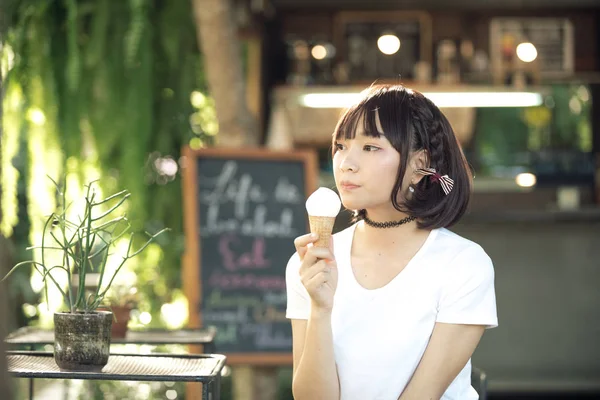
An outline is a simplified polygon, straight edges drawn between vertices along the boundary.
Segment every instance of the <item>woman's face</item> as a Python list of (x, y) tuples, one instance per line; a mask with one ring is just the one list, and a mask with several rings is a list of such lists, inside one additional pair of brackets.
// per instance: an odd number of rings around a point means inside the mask
[(357, 131), (354, 139), (340, 139), (335, 144), (337, 150), (333, 157), (334, 177), (342, 202), (346, 208), (356, 210), (381, 208), (385, 209), (391, 206), (390, 196), (396, 181), (400, 160), (400, 155), (383, 135), (378, 138), (365, 136), (363, 122), (359, 121), (357, 125)]

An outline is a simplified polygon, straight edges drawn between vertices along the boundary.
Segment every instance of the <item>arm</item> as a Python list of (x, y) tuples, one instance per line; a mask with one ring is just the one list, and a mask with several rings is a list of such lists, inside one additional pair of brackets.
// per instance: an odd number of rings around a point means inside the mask
[(448, 387), (467, 363), (478, 344), (486, 327), (482, 325), (472, 325), (436, 323), (428, 345), (422, 358), (410, 381), (398, 400), (440, 399)]
[(318, 236), (306, 235), (295, 239), (295, 245), (300, 262), (299, 269), (294, 268), (292, 264), (287, 266), (286, 275), (288, 290), (288, 315), (292, 320), (294, 370), (293, 375), (292, 391), (296, 400), (339, 400), (339, 382), (333, 349), (333, 339), (331, 321), (334, 294), (337, 287), (337, 268), (333, 255), (333, 242), (329, 249), (312, 247), (307, 246), (317, 240)]
[(326, 311), (320, 311), (313, 308), (309, 320), (292, 320), (293, 342), (293, 354), (294, 364), (292, 392), (296, 400), (310, 399), (321, 400), (339, 399), (339, 381), (333, 351), (333, 342), (331, 326), (331, 314)]
[(497, 327), (496, 305), (494, 287), (494, 272), (492, 262), (480, 246), (471, 246), (460, 252), (447, 270), (447, 275), (443, 277), (444, 285), (439, 303), (436, 323), (422, 358), (411, 379), (400, 396), (400, 400), (427, 399), (439, 399), (466, 364), (480, 341), (486, 327)]

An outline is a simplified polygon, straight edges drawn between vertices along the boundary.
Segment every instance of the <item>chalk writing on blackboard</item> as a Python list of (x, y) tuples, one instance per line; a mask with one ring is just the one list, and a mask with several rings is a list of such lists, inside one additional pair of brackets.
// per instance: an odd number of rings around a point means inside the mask
[[(200, 228), (201, 235), (207, 236), (229, 232), (238, 232), (246, 236), (281, 237), (295, 237), (298, 233), (292, 228), (293, 222), (293, 211), (289, 208), (283, 208), (277, 219), (267, 219), (267, 204), (273, 200), (280, 204), (299, 204), (302, 198), (298, 195), (289, 195), (289, 193), (299, 193), (299, 189), (296, 185), (290, 184), (286, 178), (278, 178), (274, 191), (274, 197), (265, 192), (265, 188), (255, 181), (250, 173), (239, 173), (238, 161), (227, 161), (217, 177), (209, 177), (201, 176), (200, 181), (208, 188), (208, 192), (201, 192), (201, 201), (207, 209), (207, 216), (206, 221)], [(233, 214), (223, 214), (220, 206), (230, 204), (233, 208)]]
[(314, 178), (307, 177), (307, 162), (315, 162), (311, 155), (293, 156), (286, 153), (278, 157), (267, 151), (248, 157), (248, 153), (218, 154), (214, 152), (206, 154), (201, 151), (195, 155), (194, 175), (188, 181), (193, 188), (195, 224), (194, 229), (200, 250), (197, 264), (200, 296), (196, 308), (202, 325), (215, 325), (218, 331), (215, 339), (218, 351), (228, 355), (230, 361), (235, 361), (231, 354), (256, 354), (256, 359), (281, 355), (291, 360), (292, 339), (290, 322), (285, 317), (286, 298), (285, 269), (288, 259), (294, 251), (293, 239), (307, 231), (307, 220), (304, 204), (310, 186), (314, 185)]

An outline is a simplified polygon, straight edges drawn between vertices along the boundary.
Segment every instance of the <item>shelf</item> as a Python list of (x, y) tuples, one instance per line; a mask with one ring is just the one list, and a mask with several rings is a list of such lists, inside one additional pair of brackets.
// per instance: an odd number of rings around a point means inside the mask
[[(324, 145), (330, 143), (332, 133), (343, 110), (358, 100), (360, 92), (369, 86), (348, 85), (340, 86), (278, 86), (272, 92), (272, 111), (268, 136), (269, 147), (292, 148), (297, 144)], [(472, 135), (476, 107), (522, 107), (540, 105), (548, 89), (541, 87), (532, 87), (522, 91), (507, 86), (471, 85), (462, 84), (448, 85), (415, 84), (414, 89), (420, 91), (440, 107), (450, 122), (460, 142), (466, 144)]]

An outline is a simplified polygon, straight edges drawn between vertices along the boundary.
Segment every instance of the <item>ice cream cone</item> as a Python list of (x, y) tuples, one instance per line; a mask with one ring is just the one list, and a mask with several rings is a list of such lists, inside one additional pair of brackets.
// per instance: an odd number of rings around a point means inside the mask
[(311, 233), (315, 233), (319, 235), (319, 239), (312, 245), (319, 247), (328, 248), (330, 243), (330, 237), (331, 237), (336, 217), (317, 216), (313, 216), (309, 215), (309, 221)]
[(335, 219), (340, 210), (341, 202), (337, 193), (330, 189), (321, 187), (310, 195), (306, 202), (306, 208), (309, 219), (311, 233), (319, 234), (319, 240), (312, 245), (317, 247), (328, 248), (330, 243), (330, 239), (333, 229)]

